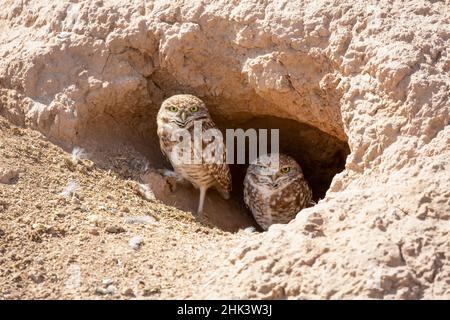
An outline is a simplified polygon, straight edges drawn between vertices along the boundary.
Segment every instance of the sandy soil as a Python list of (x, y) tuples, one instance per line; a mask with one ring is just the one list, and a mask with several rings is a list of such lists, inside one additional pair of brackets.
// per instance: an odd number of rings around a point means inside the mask
[[(232, 246), (234, 241), (251, 236), (248, 232), (242, 231), (235, 233), (225, 232), (213, 226), (204, 219), (196, 219), (193, 215), (162, 204), (144, 199), (137, 182), (123, 177), (129, 168), (125, 166), (121, 167), (120, 159), (114, 158), (115, 164), (110, 164), (123, 171), (104, 170), (89, 160), (72, 161), (72, 155), (50, 143), (40, 134), (34, 131), (13, 126), (0, 117), (0, 163), (4, 171), (16, 169), (20, 170), (17, 176), (13, 173), (9, 184), (0, 184), (0, 299), (127, 298), (189, 298), (191, 288), (208, 285), (208, 270), (214, 269), (220, 255)], [(133, 237), (136, 243), (129, 243)]]

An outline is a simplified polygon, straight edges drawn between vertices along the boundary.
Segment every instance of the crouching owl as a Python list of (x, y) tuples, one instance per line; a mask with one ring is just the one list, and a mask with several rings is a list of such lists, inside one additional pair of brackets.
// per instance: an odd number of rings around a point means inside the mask
[(248, 167), (244, 181), (244, 199), (245, 203), (252, 213), (257, 223), (266, 231), (271, 224), (286, 223), (295, 218), (296, 214), (302, 209), (309, 206), (312, 200), (312, 192), (304, 176), (300, 165), (291, 157), (283, 154), (279, 154), (278, 160), (270, 155), (261, 156)]

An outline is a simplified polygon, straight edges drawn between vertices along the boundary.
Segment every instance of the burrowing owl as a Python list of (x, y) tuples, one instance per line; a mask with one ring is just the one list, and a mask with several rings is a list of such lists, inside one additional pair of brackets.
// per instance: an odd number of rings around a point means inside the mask
[[(160, 141), (160, 146), (162, 151), (170, 161), (174, 169), (176, 174), (188, 181), (193, 185), (200, 190), (200, 195), (197, 213), (202, 213), (206, 192), (210, 187), (215, 187), (224, 198), (228, 200), (231, 190), (231, 177), (229, 168), (225, 161), (225, 147), (222, 142), (215, 139), (209, 139), (202, 138), (200, 147), (194, 140), (194, 132), (195, 122), (202, 133), (206, 135), (206, 130), (211, 129), (217, 129), (212, 119), (204, 102), (200, 99), (192, 95), (184, 94), (172, 96), (163, 102), (157, 116), (157, 131)], [(190, 134), (190, 148), (189, 152), (194, 160), (195, 155), (199, 156), (200, 161), (189, 161), (189, 159), (180, 159), (180, 155), (175, 146), (180, 143), (173, 137), (181, 130)], [(217, 152), (212, 154), (212, 158), (205, 155), (202, 151), (206, 150), (213, 142), (220, 145), (221, 149)]]
[(251, 211), (256, 221), (264, 230), (268, 229), (270, 225), (278, 223), (287, 223), (294, 218), (299, 211), (309, 205), (312, 200), (312, 192), (307, 182), (304, 177), (300, 166), (293, 158), (280, 153), (278, 163), (269, 155), (259, 157), (256, 161), (249, 165), (244, 181), (244, 199), (245, 203)]

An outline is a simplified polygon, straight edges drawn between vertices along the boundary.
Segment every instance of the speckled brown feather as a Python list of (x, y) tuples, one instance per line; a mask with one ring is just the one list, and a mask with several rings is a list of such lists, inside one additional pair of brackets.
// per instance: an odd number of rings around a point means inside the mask
[[(221, 163), (207, 163), (205, 164), (209, 173), (215, 178), (219, 186), (223, 190), (218, 191), (229, 193), (231, 192), (231, 176), (228, 164), (226, 164), (226, 150), (225, 146), (224, 146), (222, 155), (218, 155), (222, 157)], [(202, 124), (203, 130), (211, 129), (217, 127), (211, 119), (206, 119)], [(202, 145), (205, 149), (206, 144)]]

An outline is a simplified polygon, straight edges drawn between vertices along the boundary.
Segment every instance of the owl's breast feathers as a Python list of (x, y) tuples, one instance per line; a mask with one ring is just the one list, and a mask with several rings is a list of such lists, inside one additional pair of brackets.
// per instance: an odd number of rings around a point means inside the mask
[(308, 206), (312, 198), (312, 194), (310, 189), (306, 182), (302, 179), (296, 179), (284, 188), (273, 194), (272, 195), (270, 203), (270, 208), (274, 211), (287, 213), (288, 212), (295, 216), (297, 212), (304, 208)]
[(312, 194), (311, 190), (305, 181), (301, 179), (296, 179), (282, 189), (275, 190), (271, 190), (266, 187), (253, 182), (249, 179), (245, 179), (244, 184), (244, 202), (251, 210), (258, 223), (265, 229), (272, 223), (287, 223), (294, 218), (300, 210), (309, 206), (312, 198)]
[[(206, 170), (205, 174), (208, 174), (214, 178), (217, 188), (226, 199), (228, 197), (231, 190), (231, 176), (228, 165), (226, 163), (226, 148), (223, 142), (221, 143), (220, 154), (213, 153), (212, 158), (207, 155), (204, 151), (211, 143), (215, 143), (214, 140), (210, 141), (206, 141), (203, 137), (202, 142), (202, 152), (201, 156), (202, 162), (201, 166), (203, 166)], [(180, 129), (180, 128), (168, 122), (161, 121), (158, 125), (158, 135), (160, 139), (160, 147), (165, 156), (170, 160), (172, 150), (175, 145), (179, 143), (179, 141), (174, 141), (173, 132)], [(194, 125), (190, 125), (187, 129), (191, 136), (191, 160), (194, 161), (194, 155), (199, 150), (195, 150), (194, 135)], [(202, 126), (202, 133), (209, 129), (217, 129), (214, 123), (211, 119), (206, 118), (201, 120)]]

